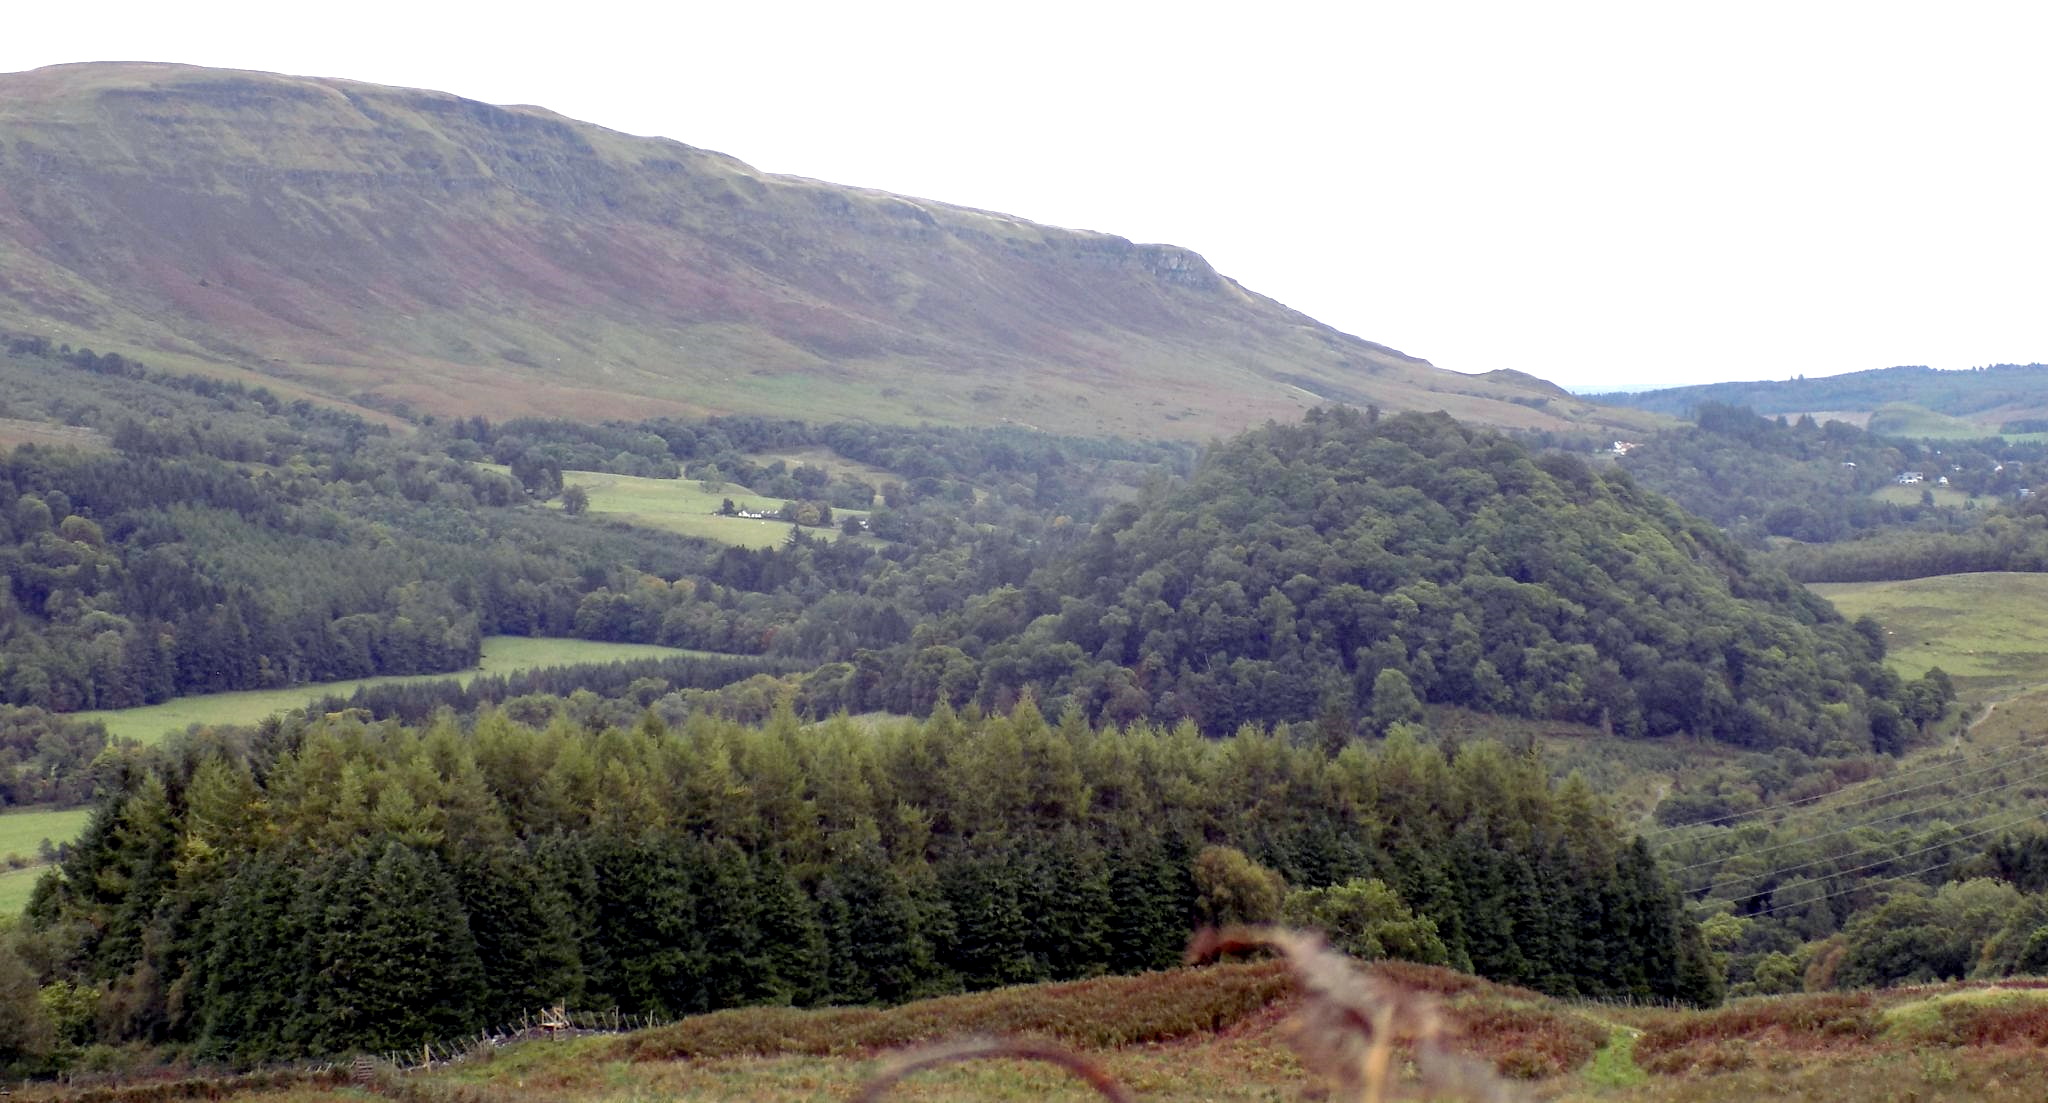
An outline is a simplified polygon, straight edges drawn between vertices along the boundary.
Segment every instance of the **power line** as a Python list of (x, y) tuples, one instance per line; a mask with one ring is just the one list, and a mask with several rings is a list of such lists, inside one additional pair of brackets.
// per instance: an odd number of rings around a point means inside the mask
[[(1751, 874), (1738, 875), (1710, 883), (1697, 889), (1687, 890), (1710, 894), (1724, 887), (1768, 879), (1808, 868), (1849, 860), (1860, 854), (1877, 851), (1883, 844), (1871, 844), (1854, 848), (1842, 854), (1809, 860), (1799, 864)], [(1961, 828), (1996, 817), (2010, 814), (2010, 809), (2000, 809), (1947, 824), (1949, 828)]]
[(1879, 785), (1942, 769), (1948, 769), (1960, 764), (1954, 761), (1942, 761), (1921, 766), (1856, 783), (1843, 788), (1700, 820), (1654, 828), (1642, 834), (1648, 837), (1666, 835), (1697, 827), (1716, 826), (1776, 811), (1808, 805), (1864, 787)]
[[(1751, 913), (1741, 918), (1755, 918), (1775, 914), (1780, 911), (1821, 902), (1864, 890), (1879, 885), (1918, 878), (1952, 864), (1945, 860), (1908, 873), (1867, 880), (1823, 895), (1805, 900), (1776, 904)], [(1733, 903), (1733, 901), (1714, 901), (1718, 903)]]
[[(1927, 847), (1849, 869), (1773, 887), (1767, 891), (1774, 894), (1789, 889), (1824, 883), (1834, 879), (1892, 864), (1905, 859), (1947, 848), (1977, 838), (2014, 828), (2030, 821), (2048, 817), (2048, 810), (2029, 815), (2000, 826), (1947, 840)], [(1903, 877), (1889, 877), (1864, 881), (1844, 889), (1814, 899), (1785, 904), (1781, 907), (1791, 907), (1826, 899)], [(1737, 904), (1737, 898), (1708, 898), (1694, 901), (1695, 906), (1710, 906), (1720, 904)], [(1944, 860), (1907, 876), (1918, 876), (1950, 864), (1950, 860)], [(1751, 915), (1768, 914), (1779, 909), (1779, 904)]]
[[(1936, 771), (1969, 764), (1965, 762), (1946, 762), (1919, 767), (1863, 782), (1845, 788), (1703, 820), (1654, 829), (1642, 834), (1649, 840), (1697, 827), (1718, 826), (1776, 811), (1810, 805), (1868, 786), (1876, 786)], [(1836, 810), (1892, 799), (2028, 759), (2048, 754), (2048, 745), (2034, 747), (2006, 761), (1959, 773), (1943, 781), (1935, 781), (1877, 794), (1832, 807)]]
[[(1878, 825), (1922, 815), (1945, 806), (1970, 800), (2033, 780), (2048, 776), (2048, 767), (2031, 774), (1982, 789), (1945, 798), (1917, 808), (1857, 823), (1820, 835), (1780, 842), (1772, 845), (1745, 851), (1747, 855), (1763, 854), (1837, 837)], [(1734, 854), (1695, 863), (1672, 870), (1675, 875), (1725, 862)]]
[(1759, 918), (1773, 915), (1782, 910), (1818, 903), (1884, 884), (1918, 878), (1945, 866), (1948, 862), (1942, 862), (1908, 873), (1864, 881), (1856, 885), (1805, 900), (1783, 904), (1775, 904), (1740, 917), (1745, 918)]

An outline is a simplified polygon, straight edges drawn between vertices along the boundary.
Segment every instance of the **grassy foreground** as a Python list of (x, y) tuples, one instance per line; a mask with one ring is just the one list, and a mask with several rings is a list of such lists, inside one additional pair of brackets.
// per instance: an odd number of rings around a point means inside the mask
[(398, 675), (301, 685), (282, 689), (241, 691), (179, 698), (157, 705), (79, 713), (80, 718), (104, 721), (110, 734), (152, 743), (172, 731), (182, 731), (194, 724), (252, 724), (279, 712), (301, 707), (329, 695), (345, 696), (367, 686), (458, 680), (466, 683), (480, 674), (506, 674), (540, 668), (707, 653), (642, 644), (614, 643), (573, 639), (494, 636), (483, 639), (481, 663), (475, 670), (442, 674)]
[[(1311, 1076), (1289, 1044), (1304, 1032), (1291, 1020), (1316, 1001), (1280, 962), (1263, 961), (1012, 989), (919, 1002), (892, 1009), (746, 1009), (716, 1013), (637, 1033), (519, 1043), (437, 1070), (384, 1074), (378, 1095), (448, 1103), (650, 1103), (655, 1100), (848, 1101), (907, 1048), (967, 1036), (1031, 1038), (1068, 1048), (1145, 1100), (1290, 1101), (1303, 1098)], [(1437, 1008), (1452, 1048), (1495, 1098), (1711, 1103), (1754, 1099), (1902, 1100), (2040, 1100), (2041, 1047), (2048, 1039), (2048, 981), (1756, 998), (1705, 1012), (1576, 1004), (1430, 967), (1381, 962), (1366, 971), (1373, 981)], [(910, 1075), (887, 1098), (912, 1100), (1081, 1101), (1100, 1097), (1052, 1065), (1000, 1058), (956, 1064)], [(270, 1074), (241, 1089), (231, 1082), (153, 1078), (91, 1089), (33, 1086), (20, 1094), (29, 1099), (227, 1099), (251, 1103), (328, 1103), (369, 1097), (331, 1073), (300, 1081)], [(1413, 1055), (1399, 1051), (1395, 1067), (1412, 1069)]]

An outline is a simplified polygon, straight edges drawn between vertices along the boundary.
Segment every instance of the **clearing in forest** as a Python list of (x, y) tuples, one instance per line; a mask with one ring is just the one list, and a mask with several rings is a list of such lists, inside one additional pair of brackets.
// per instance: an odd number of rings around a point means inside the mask
[(303, 685), (278, 689), (239, 691), (177, 698), (162, 704), (79, 713), (80, 718), (104, 721), (110, 734), (152, 743), (171, 731), (182, 731), (194, 724), (254, 724), (276, 713), (306, 706), (310, 702), (332, 695), (345, 697), (364, 687), (456, 680), (466, 683), (480, 674), (508, 674), (543, 668), (641, 659), (707, 655), (711, 653), (643, 644), (603, 642), (577, 639), (494, 636), (483, 639), (481, 664), (473, 670), (447, 673), (385, 676)]
[[(785, 499), (761, 496), (736, 483), (708, 484), (692, 479), (662, 479), (597, 472), (564, 471), (564, 486), (580, 486), (589, 494), (588, 514), (643, 527), (737, 546), (758, 548), (780, 546), (797, 526), (787, 521), (719, 515), (717, 511), (728, 498), (739, 508), (752, 512), (773, 513), (789, 502)], [(836, 525), (805, 528), (806, 533), (818, 539), (837, 539), (840, 533)], [(849, 512), (864, 517), (866, 512), (834, 510), (835, 518)]]

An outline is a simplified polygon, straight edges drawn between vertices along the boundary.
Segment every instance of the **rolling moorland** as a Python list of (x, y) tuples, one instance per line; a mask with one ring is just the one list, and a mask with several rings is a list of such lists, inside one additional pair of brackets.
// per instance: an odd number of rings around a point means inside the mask
[[(1895, 419), (1807, 417), (1688, 397), (1682, 422), (1600, 412), (1526, 377), (1464, 379), (1320, 328), (1210, 274), (1193, 254), (755, 172), (717, 155), (429, 93), (168, 67), (85, 67), (2, 77), (1, 322), (0, 547), (0, 791), (27, 849), (69, 835), (0, 943), (0, 1058), (21, 1075), (59, 1074), (111, 1098), (222, 1094), (250, 1067), (249, 1098), (344, 1098), (357, 1091), (299, 1062), (455, 1048), (550, 1003), (674, 1027), (518, 1047), (436, 1071), (374, 1070), (370, 1088), (419, 1099), (849, 1095), (889, 1047), (978, 1027), (1059, 1038), (1150, 1094), (1291, 1098), (1315, 1060), (1287, 1056), (1280, 1017), (1324, 998), (1270, 962), (1174, 969), (1194, 926), (1282, 921), (1372, 962), (1396, 1004), (1432, 994), (1484, 1074), (1555, 1097), (1715, 1099), (1777, 1094), (1998, 1098), (2025, 1091), (2046, 1022), (2029, 978), (2048, 970), (2048, 862), (2039, 656), (1999, 630), (2047, 599), (2048, 517), (2029, 486), (2043, 448), (2016, 407), (1996, 438), (1956, 428), (2007, 371), (1885, 377)], [(934, 1073), (941, 1088), (1034, 1095), (1052, 1080), (1013, 1064)], [(1001, 311), (955, 299), (967, 272), (1016, 300)], [(1201, 449), (1183, 441), (1274, 418)]]
[(1519, 372), (1466, 377), (1332, 329), (1233, 283), (1191, 250), (1039, 225), (1006, 215), (756, 171), (732, 158), (666, 140), (631, 137), (531, 107), (495, 107), (431, 91), (170, 65), (96, 64), (0, 75), (0, 328), (246, 383), (266, 381), (284, 398), (319, 396), (363, 409), (456, 415), (630, 417), (751, 413), (782, 417), (1027, 426), (1128, 436), (1205, 439), (1332, 401), (1434, 411), (1499, 426), (1648, 425), (1645, 415), (1595, 405)]

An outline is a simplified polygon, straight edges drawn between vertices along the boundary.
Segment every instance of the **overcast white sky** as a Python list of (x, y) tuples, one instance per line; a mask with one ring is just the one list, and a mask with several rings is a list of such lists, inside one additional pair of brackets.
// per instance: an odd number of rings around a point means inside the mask
[(1950, 368), (2048, 359), (2048, 103), (2040, 77), (2048, 7), (2038, 3), (1275, 3), (961, 2), (460, 4), (366, 0), (327, 6), (217, 0), (101, 0), (92, 4), (9, 4), (0, 72), (82, 60), (166, 60), (429, 87), (495, 103), (533, 103), (626, 132), (661, 135), (735, 155), (764, 169), (889, 190), (1192, 248), (1240, 282), (1343, 329), (1463, 372), (1515, 367), (1573, 386), (1775, 378), (1917, 363)]

